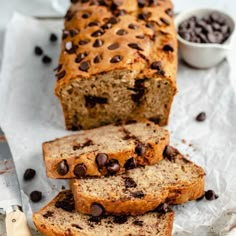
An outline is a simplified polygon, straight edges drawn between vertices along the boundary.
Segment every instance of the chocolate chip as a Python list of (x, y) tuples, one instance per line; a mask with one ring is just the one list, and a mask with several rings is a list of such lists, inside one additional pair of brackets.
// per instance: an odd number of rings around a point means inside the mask
[(77, 224), (71, 224), (71, 226), (77, 229), (83, 230), (84, 229)]
[(105, 0), (98, 0), (99, 5), (103, 6), (107, 6), (107, 4)]
[(163, 151), (163, 156), (169, 160), (169, 161), (173, 161), (176, 155), (180, 154), (179, 153), (177, 149), (169, 145), (168, 144), (165, 148), (164, 153)]
[(104, 212), (104, 209), (102, 205), (98, 203), (93, 203), (91, 206), (91, 215), (95, 217), (101, 216)]
[(63, 70), (62, 71), (56, 74), (57, 78), (57, 80), (62, 80), (60, 79), (64, 78), (65, 74), (66, 76), (66, 72), (67, 71)]
[(112, 28), (112, 24), (111, 23), (107, 23), (103, 25), (100, 27), (104, 30)]
[(139, 27), (136, 25), (131, 23), (131, 24), (128, 25), (128, 28), (133, 29), (137, 29)]
[(76, 63), (80, 63), (87, 55), (87, 53), (79, 53), (75, 60)]
[(214, 200), (218, 198), (218, 196), (213, 190), (209, 190), (205, 192), (205, 196), (206, 200)]
[(206, 117), (206, 113), (204, 112), (199, 113), (196, 117), (196, 121), (200, 121), (199, 122), (205, 121)]
[(205, 192), (203, 195), (196, 199), (196, 201), (200, 201), (201, 200), (205, 197)]
[(56, 42), (58, 38), (56, 34), (52, 33), (50, 34), (50, 38), (49, 38), (51, 42)]
[(110, 59), (111, 64), (112, 63), (116, 63), (120, 62), (123, 58), (123, 57), (119, 55), (116, 55)]
[(221, 43), (223, 39), (223, 34), (220, 32), (210, 32), (212, 33), (208, 33), (207, 37), (210, 43)]
[(105, 32), (101, 30), (98, 30), (94, 32), (90, 35), (93, 37), (98, 37), (104, 34)]
[(122, 29), (119, 30), (115, 33), (118, 35), (122, 35), (120, 36), (127, 34), (128, 32), (126, 30)]
[(72, 1), (70, 2), (74, 4), (80, 1), (78, 0), (69, 0)]
[(165, 46), (164, 44), (163, 51), (168, 52), (173, 52), (174, 51), (173, 47), (169, 44), (166, 44)]
[(140, 143), (138, 143), (135, 148), (135, 153), (139, 156), (143, 156), (145, 153), (146, 148), (145, 148), (144, 144)]
[(66, 13), (66, 14), (64, 18), (68, 21), (69, 21), (74, 17), (75, 13), (76, 12), (72, 12), (71, 10), (68, 10)]
[(126, 10), (122, 9), (118, 10), (117, 9), (114, 13), (116, 17), (117, 16), (118, 18), (118, 16), (122, 16), (126, 15)]
[(160, 19), (162, 23), (163, 23), (167, 26), (171, 25), (170, 24), (169, 20), (165, 18), (161, 17)]
[(37, 45), (34, 49), (35, 54), (39, 56), (43, 54), (43, 51), (41, 47), (38, 46)]
[(47, 212), (43, 214), (43, 217), (47, 219), (53, 216), (54, 212), (52, 211), (47, 211)]
[(97, 22), (91, 22), (87, 25), (90, 27), (94, 26), (98, 26), (100, 24)]
[(142, 8), (146, 5), (146, 0), (138, 0), (138, 5), (141, 9)]
[(160, 71), (162, 68), (162, 66), (161, 61), (156, 61), (151, 64), (151, 69)]
[(143, 49), (136, 43), (130, 43), (127, 45), (131, 48), (143, 51)]
[(147, 19), (151, 16), (151, 12), (143, 12), (139, 14), (138, 17), (139, 19), (147, 21), (145, 20), (149, 20)]
[(56, 208), (60, 208), (66, 211), (70, 212), (74, 211), (75, 207), (74, 201), (73, 197), (72, 192), (68, 192), (63, 199), (56, 202), (55, 205)]
[(62, 176), (66, 175), (68, 173), (69, 169), (69, 167), (66, 160), (62, 160), (61, 162), (57, 164), (57, 168), (55, 169), (57, 169), (57, 173)]
[(81, 40), (79, 41), (79, 45), (85, 45), (89, 43), (91, 41), (87, 39), (85, 40)]
[(63, 30), (62, 38), (63, 40), (67, 38), (69, 35), (70, 34), (68, 30)]
[(88, 95), (83, 96), (85, 97), (85, 106), (89, 108), (92, 108), (96, 106), (96, 104), (107, 104), (107, 98), (103, 97)]
[(25, 181), (32, 180), (34, 177), (36, 173), (37, 172), (33, 169), (30, 168), (26, 169), (24, 173), (23, 178)]
[(114, 50), (118, 48), (119, 48), (119, 44), (118, 43), (114, 43), (108, 46), (109, 51), (110, 50)]
[(119, 216), (114, 216), (113, 218), (113, 222), (117, 224), (125, 224), (123, 223), (127, 222), (128, 219), (127, 216), (121, 215)]
[(30, 194), (30, 198), (32, 202), (39, 202), (42, 198), (42, 192), (35, 190), (36, 191), (32, 191)]
[(81, 63), (79, 67), (80, 70), (86, 72), (87, 72), (90, 67), (90, 65), (88, 61), (85, 61)]
[(45, 55), (42, 57), (42, 61), (44, 64), (48, 64), (51, 63), (52, 60), (49, 56)]
[(79, 178), (84, 177), (86, 175), (87, 167), (83, 164), (79, 164), (75, 166), (74, 171), (75, 176)]
[(62, 68), (63, 66), (64, 65), (60, 64), (55, 68), (52, 70), (59, 72)]
[(76, 48), (77, 50), (78, 46), (74, 45), (73, 42), (69, 41), (65, 43), (65, 50), (68, 54), (72, 54), (76, 52)]
[(172, 9), (170, 8), (169, 8), (165, 10), (165, 13), (171, 17), (175, 16), (174, 15), (174, 13)]
[(135, 188), (137, 185), (135, 181), (130, 177), (125, 177), (125, 187), (128, 188)]
[(106, 22), (109, 23), (114, 24), (118, 23), (118, 21), (116, 17), (112, 17)]
[(163, 203), (159, 205), (155, 210), (156, 212), (164, 214), (170, 211), (171, 211), (171, 209), (167, 203)]
[(93, 47), (98, 47), (102, 46), (104, 42), (100, 39), (96, 39), (93, 45)]
[(109, 174), (115, 174), (120, 170), (120, 166), (118, 161), (114, 159), (111, 160), (110, 159), (106, 167)]
[(136, 160), (132, 157), (133, 158), (129, 158), (124, 165), (125, 169), (127, 170), (134, 169), (137, 165)]
[(116, 11), (118, 7), (120, 4), (120, 3), (112, 1), (112, 3), (110, 7), (111, 11)]
[(144, 39), (146, 37), (143, 35), (137, 35), (136, 38), (140, 39)]
[(74, 151), (85, 148), (86, 147), (90, 146), (94, 144), (92, 140), (88, 139), (83, 143), (81, 143), (73, 145), (73, 149)]
[(93, 61), (96, 65), (98, 63), (101, 62), (102, 58), (102, 56), (101, 55), (97, 55), (97, 57), (96, 55)]
[(148, 119), (150, 120), (148, 121), (151, 121), (156, 124), (160, 124), (161, 119), (159, 118), (161, 117), (152, 117)]
[(90, 14), (91, 13), (84, 13), (83, 15), (82, 13), (82, 18), (86, 19), (89, 18)]
[(144, 198), (145, 194), (144, 195), (143, 191), (139, 191), (135, 192), (131, 192), (132, 197), (137, 198)]
[(95, 217), (97, 216), (92, 216), (87, 220), (91, 222), (97, 223), (101, 222), (102, 217), (99, 216)]
[(145, 26), (148, 28), (153, 29), (151, 30), (155, 30), (155, 24), (151, 22), (147, 22)]
[(96, 156), (96, 163), (99, 169), (103, 168), (107, 163), (108, 162), (108, 158), (107, 154), (103, 153), (98, 153)]
[(134, 223), (132, 224), (139, 226), (141, 226), (142, 228), (143, 224), (143, 221), (137, 220), (136, 220), (132, 222)]

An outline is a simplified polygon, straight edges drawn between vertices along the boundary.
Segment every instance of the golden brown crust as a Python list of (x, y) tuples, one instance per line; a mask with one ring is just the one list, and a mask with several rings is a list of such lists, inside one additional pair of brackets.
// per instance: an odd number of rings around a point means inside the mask
[[(103, 152), (107, 155), (109, 160), (117, 160), (120, 166), (120, 170), (115, 174), (120, 174), (125, 172), (125, 164), (127, 160), (133, 157), (136, 162), (138, 166), (152, 165), (158, 162), (163, 159), (163, 153), (165, 148), (169, 143), (169, 135), (167, 130), (162, 129), (162, 134), (160, 138), (154, 142), (150, 140), (144, 143), (145, 147), (145, 155), (139, 157), (135, 151), (136, 143), (135, 139), (130, 141), (129, 145), (123, 147), (122, 151), (115, 152), (109, 151), (98, 151), (82, 152), (81, 154), (72, 156), (72, 155), (63, 156), (59, 152), (56, 158), (50, 156), (50, 150), (54, 144), (59, 140), (65, 139), (65, 140), (69, 137), (76, 137), (76, 135), (69, 136), (51, 141), (42, 143), (43, 155), (46, 168), (46, 173), (49, 178), (72, 178), (76, 177), (74, 173), (75, 166), (79, 164), (84, 164), (87, 168), (86, 172), (86, 176), (95, 176), (99, 177), (107, 174), (106, 170), (101, 171), (98, 167), (96, 163), (96, 156), (99, 152)], [(57, 165), (64, 160), (66, 160), (69, 167), (68, 173), (63, 176), (57, 172)], [(91, 131), (85, 131), (85, 137), (87, 133)], [(146, 124), (150, 124), (150, 122), (146, 122)], [(159, 129), (159, 126), (154, 125)]]
[(191, 200), (195, 200), (202, 196), (204, 192), (204, 170), (190, 161), (180, 156), (185, 161), (193, 164), (193, 168), (198, 174), (198, 178), (190, 183), (173, 184), (167, 187), (160, 187), (160, 194), (158, 198), (153, 192), (146, 193), (144, 199), (137, 199), (139, 200), (133, 198), (129, 199), (116, 200), (110, 199), (102, 199), (93, 195), (89, 195), (83, 192), (79, 180), (71, 179), (70, 184), (75, 200), (76, 198), (75, 204), (76, 210), (82, 213), (87, 214), (91, 214), (91, 205), (94, 203), (98, 203), (102, 205), (108, 214), (121, 215), (139, 215), (151, 210), (155, 209), (159, 204), (163, 202), (167, 202), (171, 204), (181, 204)]

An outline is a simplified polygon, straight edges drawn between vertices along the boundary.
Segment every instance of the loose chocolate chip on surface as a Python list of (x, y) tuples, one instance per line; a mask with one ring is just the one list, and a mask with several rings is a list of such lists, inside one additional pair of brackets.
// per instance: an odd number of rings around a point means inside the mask
[(36, 191), (32, 191), (30, 194), (30, 198), (32, 202), (39, 202), (42, 198), (42, 192), (35, 190)]
[(96, 39), (93, 45), (93, 47), (101, 47), (103, 45), (103, 41), (100, 39)]
[(143, 221), (137, 220), (136, 220), (132, 222), (134, 223), (132, 224), (139, 226), (141, 226), (142, 228), (143, 224)]
[(204, 112), (199, 113), (196, 117), (196, 121), (200, 121), (199, 122), (205, 121), (206, 117), (206, 113)]
[(169, 8), (165, 10), (165, 13), (171, 17), (175, 16), (174, 15), (173, 10), (170, 8)]
[(128, 220), (127, 216), (121, 215), (119, 216), (114, 216), (113, 221), (114, 223), (119, 224), (123, 224)]
[(69, 167), (66, 160), (62, 160), (61, 162), (57, 164), (57, 168), (56, 168), (59, 175), (63, 176), (67, 174), (69, 170)]
[(63, 78), (64, 78), (65, 74), (66, 76), (66, 72), (67, 71), (63, 70), (62, 71), (56, 74), (57, 78), (57, 80), (59, 80)]
[(75, 166), (74, 171), (75, 176), (79, 178), (84, 177), (86, 174), (87, 167), (83, 164), (79, 164)]
[(122, 56), (118, 55), (116, 55), (110, 59), (110, 62), (113, 63), (117, 63), (121, 61), (122, 60)]
[(93, 61), (95, 64), (96, 64), (102, 61), (102, 56), (101, 55), (97, 55), (97, 57), (96, 55)]
[(120, 169), (120, 166), (118, 161), (114, 159), (111, 160), (110, 159), (106, 167), (108, 172), (108, 173), (112, 175), (117, 173)]
[(80, 63), (87, 55), (87, 53), (79, 53), (75, 60), (76, 63)]
[(119, 48), (119, 44), (118, 43), (114, 43), (108, 46), (109, 51), (110, 50), (114, 50), (118, 48)]
[(173, 47), (169, 44), (166, 44), (165, 46), (164, 44), (163, 51), (168, 52), (173, 52), (174, 51)]
[(50, 38), (49, 38), (51, 42), (56, 42), (58, 38), (56, 34), (52, 33), (50, 34)]
[(127, 170), (134, 169), (137, 165), (136, 160), (132, 157), (133, 158), (129, 158), (124, 165), (125, 169)]
[(94, 32), (90, 35), (93, 37), (98, 37), (104, 34), (104, 31), (100, 30), (98, 30)]
[(206, 200), (214, 200), (218, 198), (218, 196), (213, 190), (209, 190), (205, 192), (205, 196)]
[(91, 206), (91, 215), (95, 217), (101, 216), (104, 212), (104, 209), (102, 205), (98, 203), (93, 203)]
[(156, 211), (159, 213), (165, 214), (166, 213), (170, 211), (171, 211), (171, 209), (167, 203), (163, 203), (159, 205), (155, 210)]
[(25, 170), (23, 178), (24, 180), (29, 181), (27, 180), (32, 180), (34, 177), (36, 173), (37, 172), (33, 169), (29, 168)]
[(131, 192), (131, 195), (135, 198), (144, 198), (145, 194), (144, 195), (143, 191), (139, 191), (135, 192)]
[(165, 18), (161, 17), (160, 19), (162, 23), (163, 23), (167, 26), (171, 25), (170, 24), (169, 20)]
[(135, 188), (137, 185), (135, 181), (130, 177), (126, 177), (125, 180), (125, 187), (128, 188), (133, 188), (131, 187)]
[(107, 154), (103, 153), (98, 153), (96, 156), (96, 163), (99, 169), (103, 168), (107, 163), (108, 162), (108, 158)]
[(177, 149), (169, 145), (168, 144), (165, 148), (164, 153), (163, 151), (163, 156), (169, 160), (170, 161), (174, 160), (175, 156), (179, 154), (177, 153), (179, 153)]
[(131, 48), (143, 51), (143, 49), (136, 43), (130, 43), (127, 45)]
[(146, 148), (145, 148), (144, 144), (140, 143), (138, 143), (135, 148), (135, 153), (139, 156), (143, 156), (145, 153)]
[(85, 61), (81, 63), (79, 67), (80, 70), (86, 72), (89, 70), (90, 66), (89, 62)]
[(126, 30), (122, 29), (119, 30), (115, 33), (118, 35), (124, 35), (128, 33)]
[(48, 64), (51, 63), (52, 60), (49, 56), (45, 55), (42, 57), (42, 61), (44, 64)]
[(34, 49), (35, 54), (39, 56), (43, 54), (43, 51), (41, 47), (38, 46), (37, 45)]

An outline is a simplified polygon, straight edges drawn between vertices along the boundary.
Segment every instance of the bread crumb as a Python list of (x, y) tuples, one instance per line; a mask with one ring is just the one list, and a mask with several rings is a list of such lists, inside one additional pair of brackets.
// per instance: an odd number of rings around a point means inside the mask
[(184, 139), (182, 139), (182, 143), (185, 144), (186, 144), (186, 140)]

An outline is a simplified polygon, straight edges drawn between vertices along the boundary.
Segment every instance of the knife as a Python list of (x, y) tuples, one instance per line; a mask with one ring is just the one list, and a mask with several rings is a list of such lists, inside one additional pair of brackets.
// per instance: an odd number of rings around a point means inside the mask
[(6, 215), (6, 221), (5, 219), (7, 236), (32, 236), (28, 226), (26, 217), (22, 210), (22, 204), (19, 185), (13, 161), (11, 157), (7, 158), (0, 154), (0, 184), (1, 188), (0, 199), (0, 212)]

